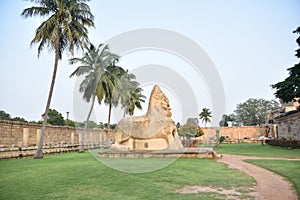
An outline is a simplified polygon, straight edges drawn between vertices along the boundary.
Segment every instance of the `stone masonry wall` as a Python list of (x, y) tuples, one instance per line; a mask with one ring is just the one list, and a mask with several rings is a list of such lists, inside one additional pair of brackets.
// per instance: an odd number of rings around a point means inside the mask
[(300, 140), (300, 112), (296, 112), (291, 114), (285, 115), (276, 119), (275, 120), (275, 121), (278, 125), (278, 138), (280, 139), (282, 138), (296, 140)]
[[(35, 124), (16, 122), (0, 120), (0, 147), (23, 147), (36, 146), (39, 142), (41, 131), (41, 124)], [(71, 144), (80, 144), (82, 128), (67, 127), (55, 126), (47, 126), (44, 143), (44, 145)], [(89, 129), (86, 134), (84, 139), (85, 144), (104, 144), (106, 141), (107, 135), (105, 130), (101, 129)], [(112, 130), (110, 133), (110, 139), (113, 140), (114, 135)]]
[(227, 137), (234, 140), (238, 140), (247, 138), (250, 139), (258, 139), (261, 135), (265, 135), (266, 131), (266, 129), (265, 127), (257, 126), (235, 126), (233, 127), (218, 127), (200, 128), (203, 130), (204, 134), (204, 139), (211, 139), (214, 137), (215, 137), (217, 131), (219, 131), (219, 136), (222, 136)]
[[(17, 122), (7, 121), (0, 121), (0, 147), (28, 147), (35, 146), (38, 144), (41, 131), (41, 124), (34, 124)], [(219, 131), (219, 136), (227, 136), (232, 139), (236, 139), (251, 138), (258, 139), (260, 135), (264, 135), (266, 130), (265, 127), (253, 126), (244, 126), (242, 127), (222, 127), (202, 128), (205, 134), (204, 135), (205, 139), (211, 139), (215, 136), (217, 131)], [(72, 144), (80, 144), (82, 128), (67, 127), (55, 126), (47, 126), (47, 130), (45, 136), (44, 145)], [(84, 139), (85, 144), (104, 144), (107, 140), (107, 136), (105, 130), (101, 129), (89, 129), (86, 134)], [(109, 136), (111, 141), (114, 141), (114, 133), (115, 132), (111, 131)]]

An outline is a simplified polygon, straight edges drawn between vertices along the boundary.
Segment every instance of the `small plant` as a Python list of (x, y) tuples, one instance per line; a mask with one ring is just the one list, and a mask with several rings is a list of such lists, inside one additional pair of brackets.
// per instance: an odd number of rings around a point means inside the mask
[(198, 128), (197, 132), (196, 130), (196, 134), (195, 137), (199, 137), (203, 135), (204, 135), (204, 133), (202, 129), (201, 128)]
[(220, 143), (224, 142), (226, 138), (223, 136), (222, 135), (219, 139)]

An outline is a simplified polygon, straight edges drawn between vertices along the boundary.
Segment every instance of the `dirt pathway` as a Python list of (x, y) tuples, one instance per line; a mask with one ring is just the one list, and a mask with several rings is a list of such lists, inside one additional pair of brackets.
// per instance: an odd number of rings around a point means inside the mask
[(254, 189), (255, 189), (256, 193), (255, 192), (256, 199), (261, 200), (298, 200), (296, 191), (292, 188), (292, 184), (286, 180), (282, 177), (276, 174), (265, 169), (261, 168), (249, 163), (244, 162), (243, 160), (250, 159), (261, 159), (284, 160), (300, 160), (298, 159), (289, 159), (271, 158), (267, 158), (248, 156), (233, 155), (225, 154), (219, 161), (227, 164), (231, 168), (237, 169), (251, 176), (256, 180), (257, 184)]

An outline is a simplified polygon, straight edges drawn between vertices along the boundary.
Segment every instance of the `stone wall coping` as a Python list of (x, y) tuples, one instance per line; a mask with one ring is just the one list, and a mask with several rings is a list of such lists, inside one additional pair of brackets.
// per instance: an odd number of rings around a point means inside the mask
[(300, 116), (300, 110), (293, 110), (288, 112), (287, 112), (280, 115), (276, 117), (275, 116), (275, 120), (281, 120), (283, 118), (293, 115), (298, 115), (299, 114)]
[[(28, 127), (25, 128), (30, 128), (27, 126), (36, 127), (38, 127), (42, 128), (42, 124), (38, 124), (26, 122), (22, 122), (7, 120), (0, 120), (0, 124), (4, 124), (19, 125), (23, 125)], [(84, 128), (79, 127), (65, 126), (49, 125), (47, 125), (47, 128), (61, 128), (70, 129), (79, 130), (83, 130)], [(108, 129), (94, 128), (93, 128), (91, 129), (87, 129), (89, 130), (104, 131)], [(113, 129), (109, 131), (114, 131), (114, 129)]]

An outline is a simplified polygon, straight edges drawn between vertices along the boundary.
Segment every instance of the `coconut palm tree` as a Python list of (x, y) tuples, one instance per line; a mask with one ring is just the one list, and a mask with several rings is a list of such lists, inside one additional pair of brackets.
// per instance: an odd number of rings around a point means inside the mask
[(119, 58), (117, 55), (113, 54), (109, 51), (109, 46), (101, 44), (96, 48), (93, 44), (90, 44), (90, 47), (85, 47), (87, 51), (84, 54), (82, 58), (74, 58), (70, 59), (70, 64), (82, 63), (82, 65), (77, 67), (77, 68), (69, 77), (77, 76), (81, 76), (87, 74), (84, 79), (81, 83), (79, 89), (80, 92), (83, 93), (83, 99), (89, 102), (92, 100), (90, 109), (88, 113), (83, 132), (81, 134), (81, 140), (80, 151), (83, 151), (84, 141), (85, 134), (88, 127), (88, 124), (94, 105), (96, 97), (100, 105), (105, 96), (108, 86), (109, 88), (113, 84), (110, 78), (110, 74), (107, 70), (107, 66), (109, 66), (113, 63)]
[(142, 109), (141, 102), (145, 102), (144, 98), (146, 98), (143, 94), (142, 96), (143, 89), (139, 87), (139, 83), (135, 80), (135, 75), (130, 73), (126, 70), (125, 72), (120, 78), (116, 84), (115, 91), (118, 100), (120, 101), (121, 107), (124, 111), (123, 118), (127, 114), (133, 115), (134, 111), (135, 108)]
[(199, 119), (203, 121), (201, 122), (205, 122), (205, 128), (207, 123), (207, 122), (211, 122), (211, 119), (209, 119), (213, 116), (210, 114), (212, 114), (210, 110), (209, 112), (209, 108), (203, 108), (201, 113), (199, 115)]
[(135, 108), (142, 109), (141, 102), (145, 102), (145, 98), (146, 98), (142, 93), (143, 89), (139, 87), (139, 84), (134, 84), (138, 82), (133, 82), (132, 85), (132, 91), (130, 95), (129, 102), (129, 103), (126, 110), (131, 117), (134, 113)]
[(105, 98), (104, 102), (109, 106), (108, 121), (107, 125), (108, 133), (110, 128), (110, 124), (111, 116), (112, 106), (117, 107), (119, 102), (119, 95), (118, 97), (119, 92), (117, 92), (117, 85), (121, 78), (125, 73), (125, 70), (121, 67), (114, 65), (117, 63), (113, 62), (112, 65), (108, 66), (107, 69), (108, 74), (110, 81), (111, 84), (106, 84), (105, 91)]
[(43, 158), (43, 149), (44, 137), (46, 129), (48, 114), (54, 87), (58, 64), (58, 60), (62, 59), (62, 55), (65, 50), (73, 54), (75, 48), (81, 47), (88, 39), (88, 32), (87, 27), (94, 27), (94, 17), (91, 12), (89, 7), (85, 2), (88, 0), (35, 0), (34, 3), (39, 5), (24, 9), (21, 15), (26, 18), (36, 16), (44, 17), (49, 16), (37, 29), (34, 37), (31, 42), (31, 45), (39, 43), (38, 50), (38, 57), (46, 46), (49, 50), (54, 50), (55, 54), (55, 58), (51, 84), (45, 111), (40, 139), (34, 158)]

